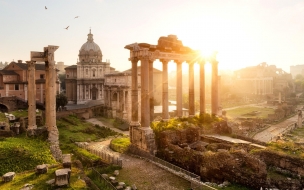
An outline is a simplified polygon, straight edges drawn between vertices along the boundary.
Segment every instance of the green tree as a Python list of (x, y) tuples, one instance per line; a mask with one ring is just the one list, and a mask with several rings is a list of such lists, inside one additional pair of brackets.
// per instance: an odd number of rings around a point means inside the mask
[(65, 81), (66, 75), (64, 74), (59, 74), (58, 77), (61, 83), (60, 85), (62, 90), (64, 90), (65, 92), (66, 88)]
[(59, 94), (57, 94), (56, 97), (56, 108), (57, 112), (60, 106), (63, 107), (67, 105), (68, 101), (66, 96), (64, 95), (66, 94), (61, 93)]

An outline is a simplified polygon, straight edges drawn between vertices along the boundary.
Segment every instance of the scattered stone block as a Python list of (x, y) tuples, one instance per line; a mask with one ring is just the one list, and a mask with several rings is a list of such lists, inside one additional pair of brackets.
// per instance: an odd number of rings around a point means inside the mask
[(115, 170), (113, 174), (116, 176), (120, 175), (119, 174), (119, 170)]
[(137, 188), (135, 184), (134, 184), (131, 186), (132, 190), (137, 190)]
[(118, 184), (118, 181), (116, 180), (111, 180), (111, 182), (114, 186)]
[(102, 176), (104, 179), (108, 179), (109, 178), (107, 174), (102, 174)]
[(16, 174), (14, 173), (16, 172), (9, 172), (5, 174), (2, 176), (2, 178), (4, 182), (8, 182), (13, 180)]
[(62, 157), (63, 163), (63, 167), (66, 168), (71, 168), (71, 154), (63, 154)]
[(30, 184), (26, 184), (19, 190), (29, 190), (33, 189), (34, 185)]
[(118, 185), (124, 187), (126, 186), (125, 182), (119, 182)]
[(108, 180), (112, 180), (111, 181), (116, 179), (116, 178), (112, 176), (108, 178), (110, 179)]
[(131, 188), (132, 187), (128, 186), (124, 189), (127, 190), (131, 190)]
[(36, 174), (42, 174), (47, 173), (48, 169), (47, 165), (45, 164), (40, 165), (36, 166)]
[(68, 185), (69, 183), (70, 176), (71, 170), (67, 168), (63, 169), (59, 169), (55, 171), (55, 185), (57, 186), (61, 186)]
[(53, 185), (55, 183), (55, 179), (51, 179), (51, 180), (46, 181), (46, 184), (51, 185)]
[(119, 185), (115, 187), (117, 188), (115, 189), (119, 190), (122, 190), (123, 188), (124, 187)]

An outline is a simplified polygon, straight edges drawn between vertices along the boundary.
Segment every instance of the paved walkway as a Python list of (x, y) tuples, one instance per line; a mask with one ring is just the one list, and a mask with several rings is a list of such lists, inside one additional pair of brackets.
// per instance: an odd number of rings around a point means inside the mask
[(298, 122), (297, 121), (298, 116), (296, 113), (296, 115), (281, 122), (277, 124), (273, 125), (272, 125), (268, 128), (258, 133), (253, 136), (253, 139), (259, 140), (263, 142), (269, 142), (276, 139), (279, 136), (290, 130), (290, 129), (294, 127), (294, 123)]

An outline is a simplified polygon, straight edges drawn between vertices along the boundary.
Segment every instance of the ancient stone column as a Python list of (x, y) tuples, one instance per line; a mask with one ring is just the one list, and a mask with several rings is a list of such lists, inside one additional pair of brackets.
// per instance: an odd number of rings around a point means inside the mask
[(153, 61), (151, 60), (149, 60), (149, 87), (150, 103), (149, 101), (150, 105), (150, 121), (153, 121), (154, 119), (154, 94), (153, 73)]
[(46, 109), (45, 114), (46, 112), (46, 126), (48, 133), (48, 140), (51, 144), (50, 149), (54, 158), (58, 161), (62, 159), (62, 153), (59, 146), (59, 133), (58, 129), (56, 125), (56, 81), (57, 77), (55, 64), (54, 57), (54, 53), (58, 48), (58, 46), (49, 46), (44, 48), (45, 53), (47, 53), (47, 59), (45, 62), (46, 84), (45, 92), (46, 102), (45, 100)]
[(36, 93), (35, 74), (35, 61), (26, 61), (28, 68), (28, 74), (27, 78), (28, 82), (28, 91), (27, 89), (28, 96), (27, 94), (28, 100), (28, 133), (29, 135), (33, 135), (33, 130), (37, 128), (36, 121)]
[(211, 59), (212, 69), (212, 78), (211, 101), (211, 114), (213, 115), (217, 115), (218, 109), (218, 61), (217, 63), (216, 59), (214, 55)]
[(191, 61), (189, 63), (189, 117), (193, 117), (195, 114), (195, 108), (194, 91), (194, 63), (195, 62)]
[(177, 117), (181, 117), (183, 116), (182, 107), (182, 62), (180, 61), (175, 61), (176, 63), (177, 72), (176, 75), (176, 83), (177, 81), (176, 88), (176, 103), (177, 113)]
[(201, 115), (205, 114), (205, 60), (201, 60), (200, 63), (200, 113)]
[(141, 126), (144, 127), (149, 127), (150, 125), (150, 108), (149, 83), (149, 59), (148, 55), (144, 55), (141, 59)]
[(162, 77), (163, 84), (162, 95), (162, 119), (166, 120), (169, 119), (168, 104), (168, 60), (160, 60), (162, 63), (163, 68)]
[(136, 58), (132, 58), (131, 63), (132, 61), (132, 74), (131, 97), (131, 102), (132, 106), (131, 108), (132, 112), (131, 117), (131, 121), (130, 126), (140, 126), (140, 125), (138, 121), (138, 76), (137, 67), (138, 59)]

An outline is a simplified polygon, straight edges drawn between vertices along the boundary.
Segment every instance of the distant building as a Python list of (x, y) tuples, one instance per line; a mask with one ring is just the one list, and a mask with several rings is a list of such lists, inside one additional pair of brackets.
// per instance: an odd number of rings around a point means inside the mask
[(58, 74), (64, 74), (65, 72), (65, 68), (68, 66), (63, 64), (65, 63), (63, 62), (57, 62), (55, 65), (56, 69), (58, 70)]
[(66, 93), (69, 103), (84, 104), (89, 101), (94, 100), (99, 100), (100, 104), (104, 104), (104, 88), (105, 74), (115, 72), (114, 68), (110, 67), (110, 61), (102, 62), (102, 53), (99, 46), (95, 43), (93, 39), (93, 35), (90, 30), (90, 32), (88, 35), (87, 42), (83, 44), (79, 51), (79, 60), (76, 65), (73, 65), (65, 68), (66, 73), (66, 77), (65, 81), (66, 85)]
[(290, 75), (291, 73), (293, 80), (298, 74), (299, 76), (299, 74), (304, 76), (304, 65), (296, 65), (294, 66), (290, 66)]
[(288, 91), (290, 92), (294, 92), (294, 87), (291, 74), (288, 73), (279, 68), (274, 65), (268, 65), (264, 62), (256, 66), (248, 67), (235, 71), (234, 91), (241, 94), (262, 95), (272, 95), (278, 92), (284, 92)]
[[(28, 70), (27, 63), (22, 63), (22, 60), (18, 60), (18, 62), (12, 62), (0, 71), (0, 97), (8, 97), (15, 96), (26, 101), (27, 101), (27, 84), (28, 84), (27, 80)], [(45, 100), (45, 64), (36, 64), (35, 67), (36, 89), (36, 101), (43, 104)], [(57, 77), (56, 88), (58, 93), (60, 88), (60, 83)]]

